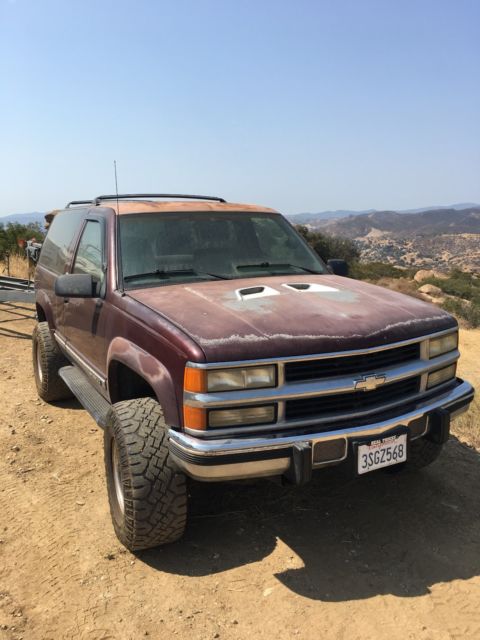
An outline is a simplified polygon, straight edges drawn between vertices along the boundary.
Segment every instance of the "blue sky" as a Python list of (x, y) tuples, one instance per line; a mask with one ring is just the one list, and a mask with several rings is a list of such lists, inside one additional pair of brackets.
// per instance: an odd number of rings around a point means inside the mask
[(289, 2), (281, 0), (0, 0), (0, 215), (62, 206), (67, 200), (90, 197), (114, 190), (113, 159), (117, 159), (120, 191), (175, 191), (217, 194), (232, 200), (265, 203), (288, 213), (344, 208), (408, 208), (465, 201), (480, 201), (480, 3), (476, 0), (299, 0)]

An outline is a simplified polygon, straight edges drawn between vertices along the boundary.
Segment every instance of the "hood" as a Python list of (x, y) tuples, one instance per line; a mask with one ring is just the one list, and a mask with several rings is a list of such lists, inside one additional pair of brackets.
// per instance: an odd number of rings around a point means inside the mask
[(218, 280), (140, 289), (129, 291), (128, 295), (165, 317), (193, 339), (203, 349), (207, 361), (212, 362), (303, 355), (374, 347), (420, 336), (456, 326), (454, 318), (440, 308), (415, 298), (385, 288), (348, 278), (331, 275), (304, 275), (300, 276), (277, 276), (230, 280)]

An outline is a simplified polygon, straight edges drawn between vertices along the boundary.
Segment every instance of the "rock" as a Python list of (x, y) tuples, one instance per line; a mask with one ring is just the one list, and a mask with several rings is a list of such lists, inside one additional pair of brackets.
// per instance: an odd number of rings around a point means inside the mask
[(442, 279), (443, 280), (448, 278), (448, 275), (442, 272), (432, 269), (428, 270), (422, 269), (415, 273), (414, 280), (417, 282), (422, 282), (427, 279), (432, 278)]
[(432, 270), (420, 270), (415, 273), (414, 280), (417, 282), (421, 282), (427, 279), (434, 277), (434, 271)]
[(436, 286), (431, 284), (425, 284), (420, 287), (419, 287), (418, 291), (421, 293), (427, 294), (433, 297), (441, 297), (444, 295), (442, 291), (439, 287)]
[(424, 301), (429, 302), (436, 305), (442, 305), (446, 298), (443, 296), (439, 297), (430, 295), (425, 293), (419, 293), (419, 295)]

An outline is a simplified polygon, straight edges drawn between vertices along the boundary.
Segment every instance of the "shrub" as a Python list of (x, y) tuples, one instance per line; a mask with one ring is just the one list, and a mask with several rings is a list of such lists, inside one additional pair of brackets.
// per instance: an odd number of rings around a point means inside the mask
[(350, 265), (359, 258), (360, 253), (353, 240), (336, 236), (331, 236), (323, 233), (310, 231), (306, 226), (301, 225), (297, 225), (296, 229), (304, 238), (321, 258), (325, 261), (334, 258), (345, 260)]
[(454, 269), (446, 279), (430, 278), (423, 282), (433, 284), (440, 288), (444, 293), (471, 301), (475, 304), (480, 306), (480, 278), (470, 273), (462, 271), (458, 269)]
[(45, 235), (39, 224), (34, 224), (24, 225), (16, 223), (11, 223), (4, 225), (0, 223), (0, 260), (5, 259), (6, 255), (21, 255), (25, 252), (21, 242), (34, 239), (38, 242), (42, 242)]
[(447, 298), (442, 305), (443, 308), (450, 313), (463, 319), (473, 328), (480, 326), (480, 305), (472, 303), (469, 304), (464, 302), (458, 298)]
[(392, 278), (396, 279), (401, 278), (412, 278), (415, 270), (397, 268), (390, 264), (378, 262), (364, 263), (355, 261), (351, 267), (350, 272), (351, 277), (358, 279), (365, 280), (376, 281), (382, 278)]

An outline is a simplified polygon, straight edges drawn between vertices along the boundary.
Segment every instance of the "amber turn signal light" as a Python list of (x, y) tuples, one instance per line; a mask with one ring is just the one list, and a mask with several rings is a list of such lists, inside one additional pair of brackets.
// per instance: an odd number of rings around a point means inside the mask
[(184, 427), (189, 429), (204, 430), (206, 429), (206, 411), (203, 409), (186, 405), (184, 405), (183, 414), (184, 412)]
[(184, 390), (186, 391), (199, 393), (206, 392), (207, 388), (207, 374), (206, 370), (188, 366), (185, 367), (184, 380)]

